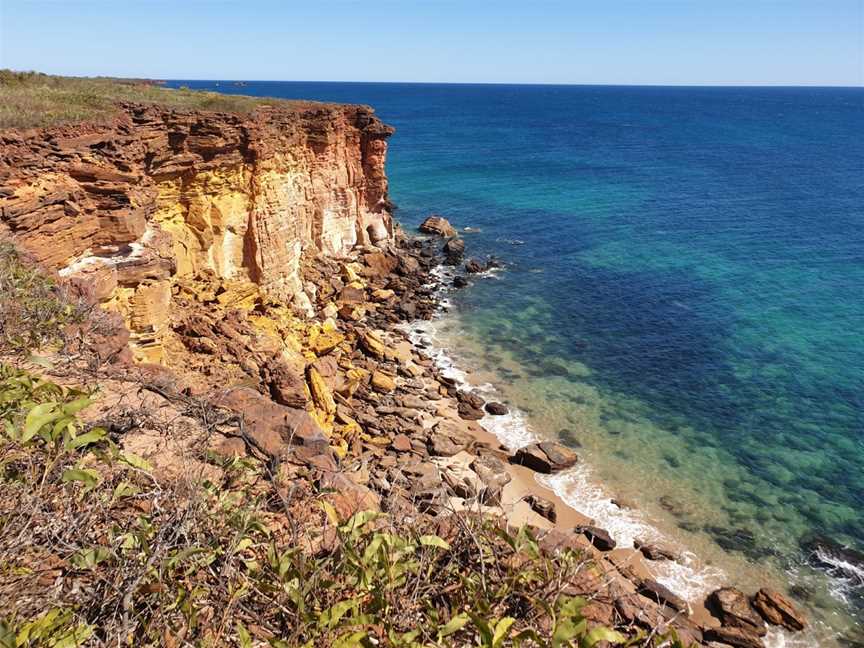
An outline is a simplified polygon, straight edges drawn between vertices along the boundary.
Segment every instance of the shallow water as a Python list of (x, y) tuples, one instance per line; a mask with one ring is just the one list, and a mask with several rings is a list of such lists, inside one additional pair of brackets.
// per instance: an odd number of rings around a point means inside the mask
[[(590, 508), (601, 519), (612, 495), (635, 504), (639, 518), (694, 553), (692, 582), (680, 584), (695, 591), (710, 585), (719, 570), (752, 587), (764, 578), (780, 578), (817, 615), (861, 642), (864, 580), (831, 576), (806, 564), (802, 546), (814, 532), (864, 551), (864, 136), (864, 89), (649, 88), (376, 84), (251, 83), (230, 92), (369, 103), (398, 131), (391, 141), (389, 175), (398, 218), (410, 228), (433, 210), (444, 214), (457, 226), (477, 229), (464, 235), (472, 254), (495, 254), (506, 266), (495, 278), (476, 279), (472, 289), (451, 295), (453, 311), (435, 325), (437, 339), (481, 381), (495, 382), (504, 398), (520, 409), (532, 433), (580, 445), (586, 468), (566, 487), (576, 505)], [(515, 424), (501, 434), (523, 435)]]

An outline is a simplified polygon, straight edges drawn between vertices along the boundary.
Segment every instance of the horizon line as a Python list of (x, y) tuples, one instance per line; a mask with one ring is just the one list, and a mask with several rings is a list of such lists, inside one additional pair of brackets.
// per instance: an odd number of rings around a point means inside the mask
[(612, 82), (527, 82), (505, 81), (390, 81), (324, 80), (272, 79), (229, 79), (118, 77), (112, 78), (137, 79), (168, 82), (188, 81), (192, 82), (261, 83), (321, 83), (366, 84), (415, 85), (452, 85), (473, 86), (478, 85), (523, 86), (581, 87), (661, 87), (740, 88), (819, 88), (864, 89), (864, 82), (858, 85), (830, 84), (738, 83), (669, 83), (635, 82), (620, 83)]

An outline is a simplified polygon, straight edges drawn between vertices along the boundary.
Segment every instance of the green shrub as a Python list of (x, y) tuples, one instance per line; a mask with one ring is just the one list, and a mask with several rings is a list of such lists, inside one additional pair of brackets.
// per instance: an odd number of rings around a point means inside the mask
[(59, 341), (64, 326), (80, 320), (81, 315), (80, 305), (71, 300), (65, 290), (36, 267), (23, 261), (11, 243), (0, 241), (0, 353), (21, 354)]

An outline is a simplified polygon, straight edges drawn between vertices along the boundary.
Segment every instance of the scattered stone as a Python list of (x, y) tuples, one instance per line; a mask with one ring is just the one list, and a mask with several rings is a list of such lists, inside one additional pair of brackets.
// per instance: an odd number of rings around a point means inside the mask
[(315, 422), (306, 411), (287, 407), (277, 404), (250, 388), (238, 387), (229, 390), (216, 400), (215, 404), (241, 414), (244, 420), (244, 433), (249, 437), (255, 451), (262, 451), (273, 457), (281, 457), (287, 454), (291, 445), (305, 446), (323, 453), (329, 446), (329, 441)]
[(457, 235), (455, 228), (451, 225), (447, 219), (441, 216), (433, 214), (426, 218), (419, 227), (420, 231), (425, 233), (432, 234), (447, 238), (452, 237)]
[(536, 472), (548, 474), (572, 467), (578, 460), (578, 455), (567, 447), (554, 442), (535, 443), (520, 449), (510, 458), (511, 463), (524, 466)]
[(805, 616), (783, 595), (771, 589), (762, 588), (755, 595), (752, 602), (753, 606), (765, 620), (773, 625), (781, 626), (793, 631), (803, 630), (807, 625)]
[(443, 247), (443, 251), (446, 261), (450, 265), (458, 265), (461, 261), (464, 255), (465, 248), (465, 244), (463, 240), (458, 238), (452, 238), (447, 241)]
[(468, 280), (464, 276), (459, 275), (454, 278), (452, 284), (456, 288), (463, 288), (468, 286), (469, 284)]
[(639, 593), (656, 602), (661, 605), (667, 605), (680, 612), (689, 612), (689, 608), (686, 601), (673, 593), (667, 588), (661, 584), (651, 579), (645, 579), (639, 586)]
[(586, 537), (593, 546), (602, 551), (610, 551), (616, 548), (616, 542), (607, 531), (601, 528), (593, 526), (580, 526), (575, 528), (575, 533), (580, 533)]
[(555, 523), (557, 519), (557, 515), (554, 503), (549, 500), (533, 494), (524, 498), (534, 512), (553, 523)]
[(509, 410), (507, 406), (499, 402), (487, 402), (485, 406), (485, 411), (491, 415), (500, 416), (508, 414)]
[(749, 633), (764, 637), (767, 631), (764, 621), (751, 605), (747, 596), (738, 589), (731, 587), (723, 587), (712, 592), (706, 600), (706, 606), (721, 622), (724, 626), (728, 626), (746, 629)]
[(379, 497), (367, 487), (356, 483), (344, 474), (337, 472), (325, 472), (318, 484), (319, 490), (326, 492), (324, 496), (339, 514), (340, 520), (347, 520), (356, 513), (363, 511), (380, 511), (381, 505)]
[(469, 259), (465, 264), (465, 268), (466, 272), (474, 274), (481, 273), (485, 271), (486, 267), (483, 263), (476, 259)]
[(706, 628), (704, 632), (704, 637), (709, 641), (716, 641), (723, 644), (737, 648), (765, 648), (764, 643), (760, 637), (749, 632), (742, 628), (724, 626), (716, 628)]
[(482, 409), (478, 409), (465, 402), (460, 402), (457, 409), (459, 416), (464, 420), (479, 420), (483, 418), (484, 414)]
[(359, 340), (360, 346), (367, 354), (379, 359), (384, 359), (386, 352), (386, 346), (379, 333), (371, 331), (366, 331), (360, 335)]
[(384, 393), (391, 392), (396, 389), (396, 384), (394, 379), (390, 376), (379, 371), (373, 371), (371, 379), (371, 386), (377, 391)]
[(395, 435), (391, 443), (391, 447), (398, 452), (411, 452), (412, 448), (411, 441), (408, 436), (402, 433)]
[(637, 539), (634, 542), (634, 548), (640, 551), (645, 558), (652, 561), (669, 560), (677, 560), (677, 554), (670, 550), (653, 544), (643, 542)]

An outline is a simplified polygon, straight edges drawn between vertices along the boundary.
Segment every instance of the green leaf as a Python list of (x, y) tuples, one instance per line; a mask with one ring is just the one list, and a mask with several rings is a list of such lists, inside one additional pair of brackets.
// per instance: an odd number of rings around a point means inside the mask
[(91, 431), (68, 440), (65, 445), (67, 450), (72, 450), (87, 446), (100, 441), (105, 438), (106, 434), (105, 430), (101, 428), (93, 428)]
[(362, 646), (362, 642), (367, 636), (367, 631), (357, 631), (359, 632), (350, 633), (339, 637), (333, 644), (333, 648), (353, 648)]
[(83, 397), (67, 403), (62, 406), (62, 412), (67, 415), (73, 415), (89, 406), (93, 401), (88, 397)]
[(443, 539), (436, 535), (424, 535), (419, 538), (420, 545), (436, 547), (446, 550), (450, 550), (451, 548), (449, 544)]
[(469, 612), (469, 615), (473, 624), (477, 629), (481, 636), (482, 644), (483, 646), (492, 647), (492, 639), (493, 635), (492, 630), (486, 620), (480, 616)]
[(613, 630), (603, 627), (597, 627), (590, 631), (582, 642), (585, 648), (591, 648), (601, 641), (606, 641), (613, 644), (621, 644), (626, 642), (628, 640), (623, 635)]
[(114, 489), (111, 499), (112, 504), (119, 499), (126, 497), (132, 496), (138, 493), (139, 489), (133, 485), (122, 480)]
[(56, 410), (56, 402), (47, 402), (35, 406), (30, 410), (26, 416), (20, 441), (25, 444), (30, 440), (46, 425), (52, 422), (62, 415), (62, 412)]
[(463, 613), (453, 617), (448, 623), (438, 628), (438, 637), (439, 641), (443, 638), (453, 634), (462, 629), (470, 620), (469, 615)]
[(85, 483), (85, 490), (90, 490), (98, 484), (100, 476), (99, 472), (93, 469), (73, 469), (75, 468), (64, 471), (61, 478), (64, 483), (79, 481)]
[(252, 648), (252, 640), (250, 635), (248, 631), (243, 623), (238, 621), (236, 624), (236, 628), (238, 636), (240, 648)]
[(121, 452), (119, 456), (122, 461), (135, 468), (145, 471), (152, 471), (153, 469), (151, 465), (143, 458), (131, 452)]
[(335, 526), (339, 526), (340, 522), (339, 516), (334, 507), (330, 503), (325, 501), (321, 501), (320, 505), (322, 509), (326, 514), (330, 522)]
[(318, 622), (319, 628), (334, 628), (344, 616), (348, 612), (358, 605), (357, 599), (349, 599), (337, 603), (323, 612), (319, 618)]
[(516, 620), (511, 617), (504, 617), (499, 620), (495, 626), (492, 642), (492, 648), (498, 648), (503, 645), (503, 643), (509, 634), (510, 629)]
[(360, 511), (354, 514), (343, 527), (347, 531), (359, 530), (360, 529), (370, 522), (383, 516), (385, 514), (375, 511), (368, 510), (370, 511)]

